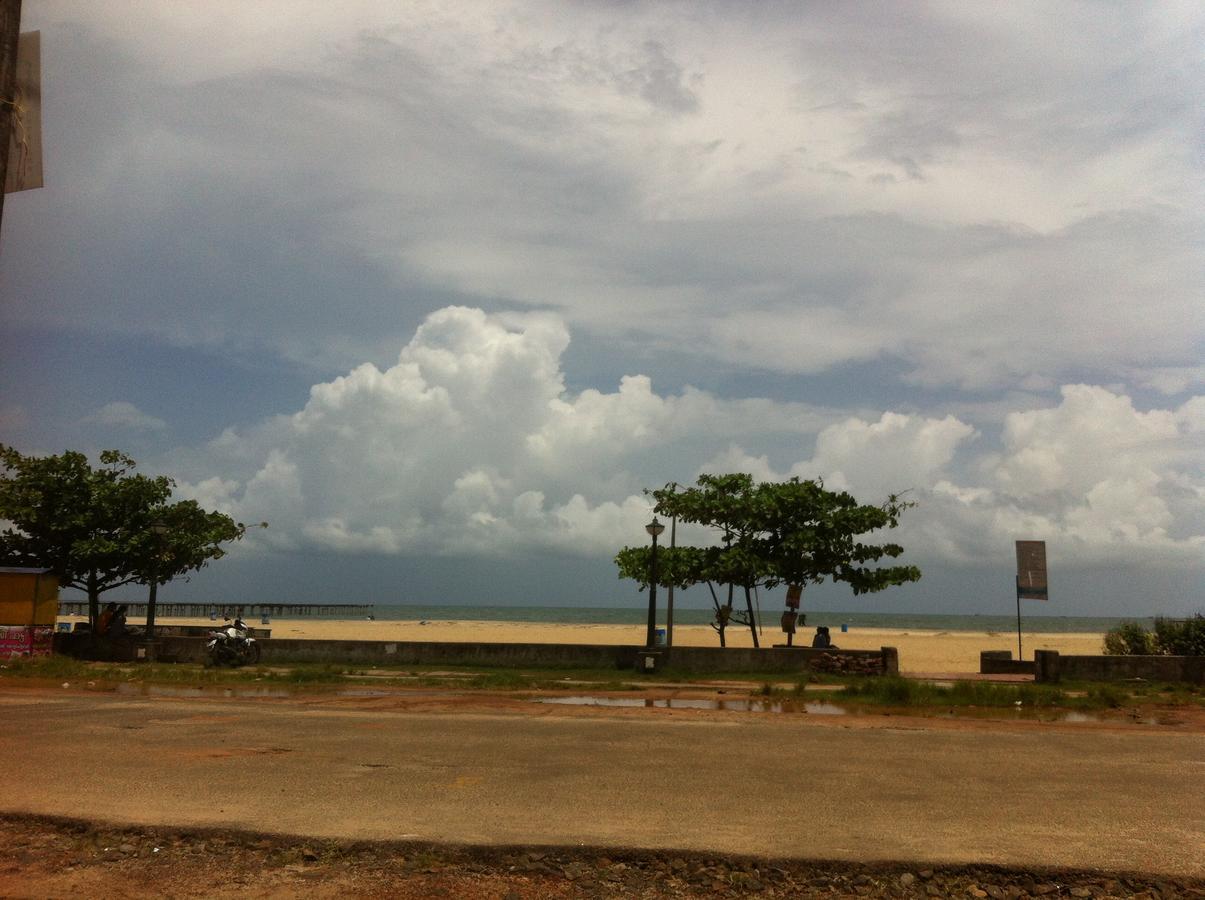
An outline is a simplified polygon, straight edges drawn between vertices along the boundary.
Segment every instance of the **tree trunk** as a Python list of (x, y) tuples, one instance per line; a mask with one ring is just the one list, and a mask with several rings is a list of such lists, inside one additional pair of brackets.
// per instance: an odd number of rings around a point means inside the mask
[(757, 631), (757, 622), (754, 615), (750, 588), (746, 585), (744, 588), (745, 597), (753, 643), (755, 649), (760, 647)]
[(712, 582), (708, 581), (707, 584), (713, 599), (716, 613), (716, 622), (714, 626), (719, 636), (720, 644), (722, 648), (726, 646), (726, 640), (725, 631), (731, 612), (731, 585), (730, 588), (729, 604), (725, 607), (721, 607)]
[(95, 634), (96, 626), (99, 615), (99, 597), (100, 593), (98, 584), (95, 575), (90, 575), (87, 581), (87, 590), (89, 605), (89, 620), (91, 633)]

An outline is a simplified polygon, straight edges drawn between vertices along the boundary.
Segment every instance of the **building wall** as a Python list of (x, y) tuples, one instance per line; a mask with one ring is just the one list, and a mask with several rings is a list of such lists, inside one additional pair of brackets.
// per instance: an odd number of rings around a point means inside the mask
[(0, 570), (0, 625), (21, 626), (53, 626), (57, 616), (59, 587), (57, 578), (53, 574), (33, 571)]
[(16, 655), (45, 655), (50, 653), (53, 630), (58, 608), (58, 579), (48, 572), (36, 569), (0, 568), (0, 660)]

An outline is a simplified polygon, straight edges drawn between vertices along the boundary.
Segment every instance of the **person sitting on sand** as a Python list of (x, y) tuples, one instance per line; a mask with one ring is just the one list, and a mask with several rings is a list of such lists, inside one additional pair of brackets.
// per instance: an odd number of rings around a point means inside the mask
[(812, 647), (822, 649), (833, 649), (830, 636), (828, 626), (818, 626), (812, 642)]
[(109, 602), (99, 616), (96, 622), (95, 633), (101, 635), (107, 634), (117, 610), (117, 606), (115, 602)]
[(127, 606), (123, 604), (117, 607), (108, 626), (108, 633), (111, 637), (118, 638), (127, 636)]

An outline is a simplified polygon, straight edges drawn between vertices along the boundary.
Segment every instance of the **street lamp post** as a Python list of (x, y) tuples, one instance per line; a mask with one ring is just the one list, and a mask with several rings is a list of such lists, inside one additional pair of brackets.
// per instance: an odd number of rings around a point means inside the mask
[(152, 568), (152, 578), (149, 590), (145, 635), (145, 639), (148, 644), (152, 644), (154, 640), (155, 617), (158, 581), (162, 559), (163, 538), (169, 529), (168, 525), (161, 521), (156, 521), (148, 528), (155, 537), (155, 551), (154, 564)]
[(654, 516), (653, 521), (646, 526), (646, 530), (652, 539), (650, 566), (649, 602), (646, 641), (646, 645), (649, 649), (655, 646), (656, 599), (657, 575), (657, 538), (664, 530), (664, 525)]
[[(674, 585), (671, 581), (667, 588), (667, 636), (666, 645), (667, 649), (672, 648), (673, 642), (674, 608)], [(676, 521), (677, 517), (676, 515), (671, 518), (671, 561), (674, 557), (674, 552), (676, 548)]]

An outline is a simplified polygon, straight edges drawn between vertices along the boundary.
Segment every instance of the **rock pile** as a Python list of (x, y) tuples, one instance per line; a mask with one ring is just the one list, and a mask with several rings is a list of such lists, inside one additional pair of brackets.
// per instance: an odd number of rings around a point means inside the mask
[(811, 669), (816, 672), (843, 674), (866, 675), (883, 675), (883, 662), (881, 656), (858, 657), (843, 654), (826, 652), (812, 659), (809, 664)]

